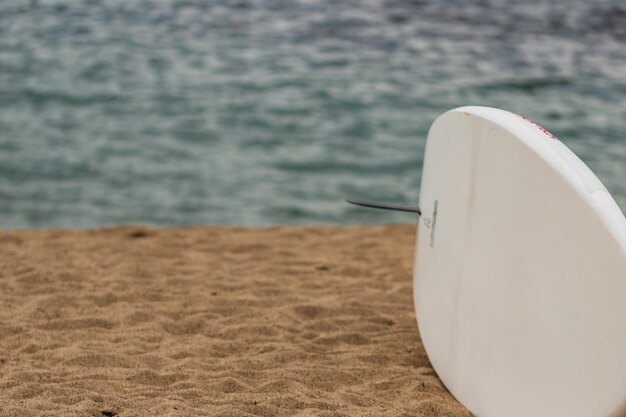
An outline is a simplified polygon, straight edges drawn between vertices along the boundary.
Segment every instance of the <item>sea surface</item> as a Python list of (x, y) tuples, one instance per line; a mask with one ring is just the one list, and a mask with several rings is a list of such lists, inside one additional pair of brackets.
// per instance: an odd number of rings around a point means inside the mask
[(593, 169), (626, 210), (626, 4), (621, 0), (592, 1), (482, 0), (477, 1), (381, 0), (156, 0), (152, 1), (104, 0), (26, 1), (0, 0), (0, 228), (89, 227), (126, 223), (161, 225), (225, 224), (252, 225), (331, 223), (342, 224), (415, 221), (411, 215), (363, 210), (343, 203), (347, 196), (416, 206), (425, 136), (434, 118), (448, 109), (467, 104), (495, 106), (528, 116), (554, 133)]

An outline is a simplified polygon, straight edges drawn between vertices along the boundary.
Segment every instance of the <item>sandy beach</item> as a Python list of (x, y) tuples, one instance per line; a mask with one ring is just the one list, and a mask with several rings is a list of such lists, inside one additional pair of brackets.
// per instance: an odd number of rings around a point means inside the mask
[(446, 416), (471, 416), (446, 390), (431, 367), (419, 337), (412, 304), (413, 225), (347, 227), (247, 228), (205, 227), (156, 229), (130, 226), (82, 231), (58, 230), (0, 231), (0, 416)]

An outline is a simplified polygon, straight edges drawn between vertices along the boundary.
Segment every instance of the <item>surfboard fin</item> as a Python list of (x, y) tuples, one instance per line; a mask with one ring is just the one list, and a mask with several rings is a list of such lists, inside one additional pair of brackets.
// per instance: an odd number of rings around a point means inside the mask
[(421, 216), (421, 210), (418, 208), (403, 206), (392, 205), (382, 204), (357, 200), (346, 200), (346, 202), (354, 205), (371, 208), (384, 210), (397, 211), (405, 212), (416, 213)]

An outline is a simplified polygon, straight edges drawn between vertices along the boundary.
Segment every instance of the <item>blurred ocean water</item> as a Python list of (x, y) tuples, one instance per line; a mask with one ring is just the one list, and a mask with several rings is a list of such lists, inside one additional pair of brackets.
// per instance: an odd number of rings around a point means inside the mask
[(229, 224), (246, 225), (412, 221), (410, 215), (362, 210), (342, 203), (345, 196), (416, 205), (425, 135), (434, 118), (447, 109), (468, 104), (496, 106), (525, 115), (552, 131), (592, 167), (626, 211), (626, 4), (620, 0), (593, 1), (481, 0), (477, 1), (379, 0), (182, 0), (126, 1), (128, 0), (1, 1), (0, 6), (0, 227), (88, 227), (124, 223), (144, 223), (158, 225)]

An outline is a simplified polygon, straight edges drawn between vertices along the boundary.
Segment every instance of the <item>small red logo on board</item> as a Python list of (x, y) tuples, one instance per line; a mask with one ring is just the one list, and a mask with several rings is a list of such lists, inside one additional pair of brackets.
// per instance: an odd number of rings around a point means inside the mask
[(525, 120), (532, 124), (545, 134), (547, 136), (552, 139), (557, 140), (558, 140), (558, 138), (546, 129), (536, 123), (530, 119), (524, 116), (519, 116), (521, 117)]

